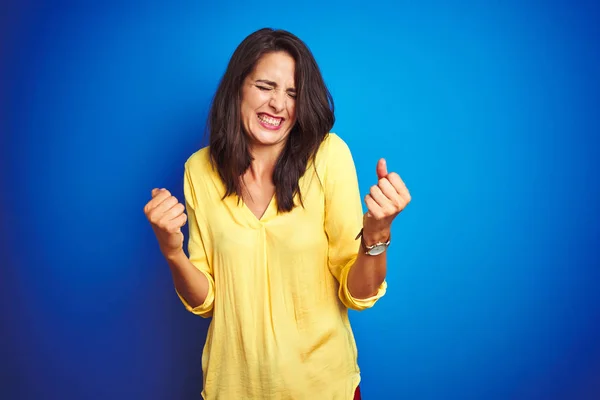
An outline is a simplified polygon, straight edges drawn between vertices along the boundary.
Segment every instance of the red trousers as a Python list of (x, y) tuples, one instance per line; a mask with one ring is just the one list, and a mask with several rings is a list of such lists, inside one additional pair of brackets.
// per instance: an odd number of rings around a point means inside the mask
[(358, 386), (356, 389), (354, 396), (354, 400), (360, 400), (362, 399), (360, 391), (360, 387)]

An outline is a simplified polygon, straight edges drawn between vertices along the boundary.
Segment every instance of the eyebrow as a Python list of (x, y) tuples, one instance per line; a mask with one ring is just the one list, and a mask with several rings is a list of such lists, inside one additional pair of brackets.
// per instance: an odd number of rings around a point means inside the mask
[[(275, 82), (267, 80), (261, 79), (259, 79), (254, 82), (256, 83), (262, 83), (275, 87), (275, 89), (279, 85)], [(287, 89), (287, 90), (296, 92), (295, 91), (297, 90), (294, 88), (291, 88)]]

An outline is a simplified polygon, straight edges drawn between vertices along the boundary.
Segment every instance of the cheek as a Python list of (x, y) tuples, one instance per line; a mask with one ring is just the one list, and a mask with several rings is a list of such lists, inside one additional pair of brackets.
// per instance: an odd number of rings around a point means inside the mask
[(259, 91), (255, 91), (248, 95), (246, 103), (251, 110), (253, 111), (257, 110), (261, 107), (268, 103), (271, 97), (271, 95), (266, 92)]
[(295, 104), (291, 106), (288, 106), (288, 113), (290, 120), (292, 123), (295, 122), (296, 116), (296, 109)]
[(261, 101), (262, 101), (261, 97), (259, 93), (255, 93), (249, 90), (248, 90), (243, 93), (243, 99), (241, 103), (241, 107), (242, 117), (245, 119), (250, 119), (255, 112), (260, 106)]
[(251, 121), (253, 116), (254, 116), (255, 112), (254, 108), (252, 104), (248, 102), (244, 102), (241, 107), (242, 120), (247, 121)]

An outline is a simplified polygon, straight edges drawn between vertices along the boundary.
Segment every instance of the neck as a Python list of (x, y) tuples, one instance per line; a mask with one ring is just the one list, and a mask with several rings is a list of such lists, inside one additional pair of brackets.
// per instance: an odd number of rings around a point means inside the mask
[(272, 176), (278, 158), (283, 150), (285, 143), (280, 144), (282, 145), (268, 146), (250, 146), (250, 153), (253, 159), (249, 169), (247, 172), (252, 178), (252, 180), (260, 182), (272, 182)]

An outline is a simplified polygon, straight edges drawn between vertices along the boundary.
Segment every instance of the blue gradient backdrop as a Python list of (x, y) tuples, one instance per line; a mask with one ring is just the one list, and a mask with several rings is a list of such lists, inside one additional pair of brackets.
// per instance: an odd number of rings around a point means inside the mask
[(0, 23), (1, 154), (0, 399), (195, 399), (201, 390), (200, 358), (208, 322), (186, 312), (175, 295), (167, 268), (141, 209), (155, 186), (165, 186), (181, 197), (184, 160), (205, 142), (202, 135), (208, 104), (234, 47), (249, 33), (264, 26), (288, 29), (300, 36), (312, 48), (337, 103), (336, 129), (353, 150), (363, 193), (375, 180), (375, 161), (383, 155), (410, 187), (414, 201), (396, 221), (389, 256), (389, 293), (374, 309), (351, 316), (358, 341), (364, 398), (429, 400), (600, 399), (599, 181), (600, 87), (599, 7), (590, 3), (538, 2), (297, 2), (261, 4), (191, 2), (172, 5), (128, 1), (99, 5), (4, 2)]

